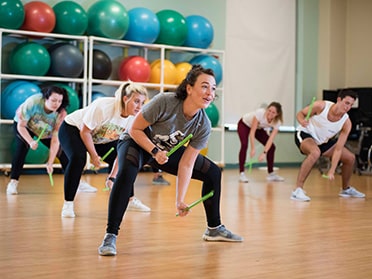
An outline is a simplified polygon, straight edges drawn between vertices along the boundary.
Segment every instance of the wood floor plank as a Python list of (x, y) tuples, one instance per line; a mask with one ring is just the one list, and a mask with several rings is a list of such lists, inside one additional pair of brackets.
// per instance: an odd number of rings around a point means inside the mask
[[(347, 199), (338, 197), (340, 176), (333, 182), (323, 179), (315, 168), (304, 187), (312, 201), (307, 203), (289, 200), (290, 193), (295, 185), (297, 168), (281, 168), (278, 173), (285, 178), (285, 182), (267, 182), (265, 170), (253, 169), (249, 175), (250, 183), (238, 183), (238, 170), (223, 170), (223, 179), (221, 209), (223, 222), (227, 228), (245, 237), (244, 243), (216, 243), (204, 242), (201, 237), (206, 227), (205, 216), (201, 205), (194, 207), (191, 214), (184, 218), (175, 216), (174, 200), (175, 196), (175, 177), (165, 174), (166, 178), (171, 181), (171, 186), (151, 186), (152, 173), (140, 173), (135, 188), (136, 196), (153, 209), (151, 213), (127, 212), (117, 242), (118, 255), (114, 257), (100, 257), (96, 251), (103, 237), (107, 220), (107, 209), (109, 192), (103, 192), (105, 174), (83, 175), (85, 180), (99, 189), (97, 193), (77, 193), (75, 205), (76, 219), (60, 218), (63, 201), (63, 175), (53, 175), (55, 186), (50, 187), (48, 175), (22, 175), (19, 184), (19, 195), (9, 196), (5, 194), (8, 177), (0, 176), (0, 271), (0, 278), (209, 278), (372, 278), (372, 242), (369, 238), (372, 230), (371, 212), (372, 176), (354, 174), (352, 180), (353, 185), (367, 195), (367, 199)], [(200, 197), (201, 183), (193, 180), (186, 201), (190, 203)]]

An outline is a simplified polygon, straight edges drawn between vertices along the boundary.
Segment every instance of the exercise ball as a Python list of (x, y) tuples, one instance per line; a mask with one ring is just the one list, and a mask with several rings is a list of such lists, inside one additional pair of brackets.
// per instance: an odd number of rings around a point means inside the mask
[(112, 70), (112, 63), (109, 56), (104, 52), (100, 50), (94, 48), (93, 53), (93, 78), (96, 79), (107, 79), (110, 77)]
[(43, 76), (47, 73), (51, 63), (50, 55), (45, 47), (37, 43), (31, 42), (25, 42), (16, 46), (12, 51), (9, 58), (10, 67), (10, 71), (14, 74), (28, 75)]
[(48, 50), (50, 54), (51, 62), (49, 70), (49, 74), (55, 76), (78, 78), (81, 74), (83, 70), (84, 66), (84, 59), (83, 55), (79, 49), (79, 48), (71, 44), (65, 43), (67, 44), (61, 43), (63, 44), (52, 45)]
[(212, 127), (214, 127), (218, 126), (219, 118), (219, 112), (215, 104), (213, 103), (211, 103), (205, 110), (206, 113), (208, 117), (211, 122)]
[(7, 86), (2, 94), (1, 99), (1, 114), (3, 118), (8, 119), (13, 119), (15, 115), (16, 111), (20, 105), (26, 101), (26, 99), (35, 94), (40, 93), (40, 88), (32, 82), (22, 81), (14, 81)]
[(146, 8), (138, 7), (139, 8), (134, 8), (128, 11), (129, 21), (129, 27), (127, 32), (124, 37), (124, 40), (134, 41), (139, 42), (152, 44), (156, 40), (159, 34), (160, 30), (160, 24), (158, 18), (155, 13), (150, 10)]
[(190, 64), (194, 65), (199, 64), (204, 68), (209, 68), (213, 70), (214, 72), (217, 85), (221, 82), (222, 78), (222, 68), (221, 64), (218, 59), (211, 55), (201, 54), (203, 55), (198, 55), (193, 58), (190, 60)]
[(192, 66), (190, 63), (186, 62), (180, 62), (176, 64), (175, 63), (176, 71), (176, 79), (175, 84), (180, 84), (186, 77), (189, 71), (191, 70)]
[(120, 80), (127, 81), (129, 80), (135, 82), (147, 82), (150, 80), (151, 70), (150, 64), (148, 63), (146, 59), (140, 56), (129, 56), (122, 60), (119, 66), (118, 71), (118, 75)]
[(172, 10), (162, 10), (156, 13), (160, 24), (160, 31), (155, 43), (162, 44), (178, 46), (182, 46), (186, 39), (188, 30), (187, 29), (186, 21), (184, 17), (179, 12)]
[(185, 18), (188, 31), (184, 45), (189, 47), (202, 48), (204, 49), (209, 47), (213, 40), (214, 32), (212, 24), (205, 17), (198, 15), (190, 15)]
[(114, 39), (122, 39), (126, 33), (128, 29), (129, 25), (129, 17), (127, 11), (123, 5), (119, 2), (114, 0), (102, 0), (93, 4), (88, 10), (88, 26), (87, 31), (88, 35), (92, 35)]
[(96, 100), (97, 99), (104, 97), (106, 97), (106, 95), (104, 93), (96, 91), (94, 91), (92, 92), (92, 96), (91, 100), (92, 102)]
[(0, 28), (15, 29), (19, 29), (24, 21), (25, 15), (24, 7), (21, 1), (22, 0), (0, 0)]
[(24, 4), (25, 15), (25, 19), (20, 29), (24, 30), (49, 33), (52, 32), (55, 26), (56, 20), (55, 14), (51, 6), (43, 2), (39, 1), (34, 1)]
[[(46, 146), (40, 141), (38, 143), (38, 147), (36, 150), (30, 149), (32, 148), (29, 149), (25, 158), (25, 163), (28, 164), (42, 164), (46, 163), (49, 157), (49, 148)], [(14, 140), (11, 145), (11, 149), (13, 153), (14, 154), (16, 150), (16, 145)], [(35, 135), (34, 140), (38, 139)]]
[[(168, 84), (171, 85), (176, 84), (176, 78), (177, 78), (175, 65), (169, 60), (165, 59), (164, 62), (164, 84)], [(151, 69), (151, 73), (149, 82), (152, 83), (161, 83), (161, 78), (162, 64), (160, 59), (157, 59), (150, 64)]]
[(53, 6), (53, 8), (56, 18), (56, 23), (53, 32), (55, 33), (59, 33), (73, 35), (84, 35), (87, 29), (88, 25), (88, 17), (87, 13), (82, 6), (75, 2), (71, 1), (62, 1)]
[(67, 91), (69, 99), (69, 104), (66, 108), (66, 110), (68, 114), (71, 113), (80, 108), (80, 102), (78, 94), (73, 88), (65, 84), (61, 83), (58, 83), (54, 85), (63, 88)]

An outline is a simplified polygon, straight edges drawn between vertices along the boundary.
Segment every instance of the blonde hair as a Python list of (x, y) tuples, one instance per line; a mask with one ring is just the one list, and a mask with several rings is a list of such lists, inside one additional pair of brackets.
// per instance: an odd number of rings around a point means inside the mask
[(134, 93), (137, 93), (144, 96), (148, 99), (148, 94), (147, 90), (144, 86), (130, 82), (128, 82), (120, 85), (118, 89), (115, 92), (115, 100), (116, 98), (115, 107), (115, 111), (119, 111), (120, 112), (125, 109), (125, 104), (122, 97), (126, 96), (130, 99)]

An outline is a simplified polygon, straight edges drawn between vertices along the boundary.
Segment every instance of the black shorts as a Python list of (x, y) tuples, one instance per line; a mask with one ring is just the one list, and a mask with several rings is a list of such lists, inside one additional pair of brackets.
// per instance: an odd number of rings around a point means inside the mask
[[(296, 131), (295, 134), (295, 142), (301, 153), (304, 154), (301, 150), (300, 147), (301, 142), (305, 139), (307, 138), (311, 138), (313, 137), (309, 134), (301, 131)], [(337, 140), (338, 139), (333, 138), (329, 140), (329, 141), (318, 146), (322, 154), (324, 153), (336, 144)]]

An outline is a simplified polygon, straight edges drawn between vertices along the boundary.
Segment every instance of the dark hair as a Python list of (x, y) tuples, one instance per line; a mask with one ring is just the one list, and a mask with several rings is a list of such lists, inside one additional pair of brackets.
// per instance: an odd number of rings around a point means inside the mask
[(275, 118), (274, 122), (277, 123), (278, 121), (283, 122), (283, 113), (281, 104), (278, 102), (273, 101), (273, 102), (270, 103), (267, 107), (267, 108), (271, 107), (275, 107), (277, 112), (277, 116)]
[(202, 65), (196, 64), (198, 65), (193, 65), (191, 69), (188, 73), (186, 77), (180, 84), (177, 88), (176, 91), (176, 96), (178, 99), (185, 100), (187, 96), (187, 92), (186, 89), (187, 85), (195, 86), (194, 85), (199, 75), (204, 74), (206, 74), (215, 77), (215, 75), (212, 69), (206, 69), (201, 66)]
[(48, 99), (49, 99), (52, 94), (55, 93), (63, 96), (62, 102), (60, 106), (57, 110), (57, 112), (61, 112), (61, 110), (66, 108), (69, 104), (69, 97), (66, 89), (65, 89), (61, 87), (55, 86), (51, 85), (53, 86), (49, 86), (43, 87), (41, 90), (42, 95), (43, 93), (43, 98), (47, 100)]
[(338, 97), (342, 99), (341, 100), (348, 96), (354, 99), (355, 101), (358, 97), (358, 96), (356, 92), (350, 89), (343, 89), (339, 91), (338, 96)]

